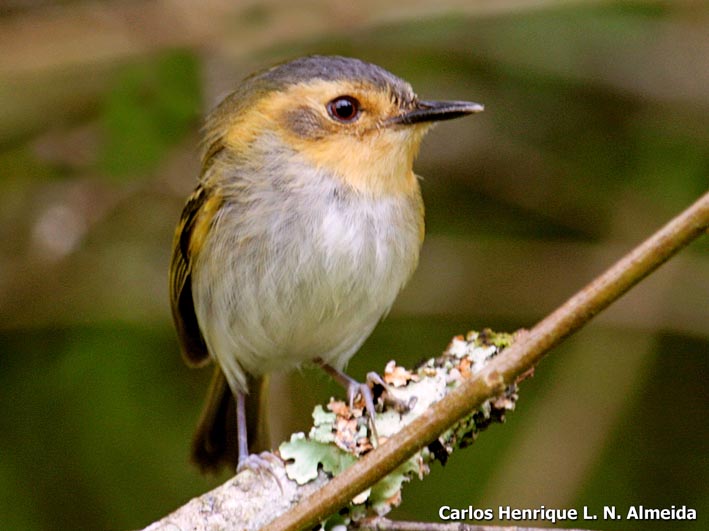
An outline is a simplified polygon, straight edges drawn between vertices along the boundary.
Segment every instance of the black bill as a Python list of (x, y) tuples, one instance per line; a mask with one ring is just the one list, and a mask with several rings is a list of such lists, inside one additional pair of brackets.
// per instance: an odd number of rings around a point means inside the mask
[(413, 124), (425, 122), (440, 121), (452, 119), (467, 115), (481, 112), (484, 110), (484, 106), (478, 103), (461, 101), (419, 101), (413, 109), (391, 119), (389, 123), (398, 124)]

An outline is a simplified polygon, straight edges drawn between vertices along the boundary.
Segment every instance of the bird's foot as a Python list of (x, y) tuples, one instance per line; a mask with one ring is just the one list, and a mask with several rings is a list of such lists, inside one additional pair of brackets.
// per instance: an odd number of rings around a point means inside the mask
[(392, 409), (401, 414), (408, 412), (415, 405), (415, 398), (410, 401), (404, 401), (396, 397), (390, 390), (391, 386), (380, 375), (375, 372), (368, 372), (366, 380), (370, 387), (380, 386), (384, 389), (379, 399), (382, 403), (384, 409)]
[(236, 470), (237, 475), (247, 470), (263, 479), (270, 478), (275, 481), (282, 493), (283, 491), (282, 485), (274, 469), (274, 465), (282, 465), (281, 460), (271, 452), (263, 452), (259, 454), (249, 454), (244, 456), (240, 456)]
[(351, 411), (358, 395), (362, 397), (370, 429), (373, 446), (377, 447), (379, 439), (375, 422), (375, 403), (373, 389), (380, 386), (384, 391), (382, 397), (383, 403), (399, 412), (405, 412), (409, 410), (412, 405), (403, 402), (395, 398), (392, 394), (388, 392), (389, 386), (383, 378), (375, 372), (368, 372), (365, 383), (361, 383), (339, 370), (326, 363), (320, 358), (313, 360), (338, 383), (345, 388), (350, 409)]
[[(375, 373), (368, 373), (366, 383), (361, 383), (352, 379), (347, 383), (346, 390), (347, 397), (350, 410), (352, 410), (357, 396), (360, 395), (364, 401), (365, 409), (372, 436), (372, 443), (375, 448), (378, 444), (378, 435), (375, 420), (375, 411), (374, 398), (370, 382), (385, 385), (382, 379)], [(377, 380), (370, 380), (370, 375), (375, 375)]]

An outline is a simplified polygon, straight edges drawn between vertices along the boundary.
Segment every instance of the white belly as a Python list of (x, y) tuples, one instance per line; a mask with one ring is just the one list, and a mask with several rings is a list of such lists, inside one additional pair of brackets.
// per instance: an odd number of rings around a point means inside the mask
[(267, 207), (259, 210), (258, 215), (243, 215), (253, 203), (235, 203), (219, 215), (219, 233), (229, 235), (222, 241), (208, 240), (193, 271), (193, 292), (198, 320), (211, 354), (218, 361), (233, 389), (245, 389), (245, 373), (256, 375), (289, 368), (318, 357), (341, 368), (367, 337), (391, 304), (416, 267), (420, 243), (421, 216), (420, 197), (391, 197), (375, 200), (338, 189), (331, 183), (329, 192), (325, 194), (321, 183), (312, 190), (305, 189), (265, 198)]

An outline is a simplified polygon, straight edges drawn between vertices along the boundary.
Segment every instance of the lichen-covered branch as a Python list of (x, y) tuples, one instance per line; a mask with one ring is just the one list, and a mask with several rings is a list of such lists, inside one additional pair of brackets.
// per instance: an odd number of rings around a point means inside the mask
[[(272, 463), (270, 473), (257, 473), (247, 469), (219, 487), (191, 501), (173, 513), (148, 527), (145, 531), (170, 530), (259, 529), (327, 483), (333, 477), (388, 440), (463, 382), (481, 372), (487, 363), (512, 343), (513, 335), (486, 331), (455, 337), (441, 356), (431, 359), (411, 371), (390, 362), (383, 372), (383, 384), (371, 382), (379, 410), (376, 416), (377, 440), (372, 437), (363, 403), (356, 401), (351, 405), (333, 399), (326, 407), (317, 406), (313, 413), (314, 424), (308, 434), (296, 433), (267, 459)], [(401, 490), (404, 483), (415, 477), (422, 478), (429, 472), (429, 465), (435, 461), (445, 462), (454, 449), (469, 446), (481, 431), (492, 423), (504, 421), (506, 412), (515, 407), (517, 385), (512, 384), (468, 414), (446, 432), (424, 444), (418, 452), (386, 477), (357, 495), (348, 506), (327, 519), (327, 526), (350, 523), (385, 514), (401, 502)]]

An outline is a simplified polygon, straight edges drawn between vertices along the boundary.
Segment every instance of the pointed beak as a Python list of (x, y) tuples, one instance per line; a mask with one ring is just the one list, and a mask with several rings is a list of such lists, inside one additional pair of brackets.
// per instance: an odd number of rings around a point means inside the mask
[(407, 125), (428, 122), (440, 121), (452, 119), (471, 114), (482, 112), (485, 106), (477, 103), (461, 101), (419, 101), (414, 108), (404, 113), (389, 120), (389, 123)]

